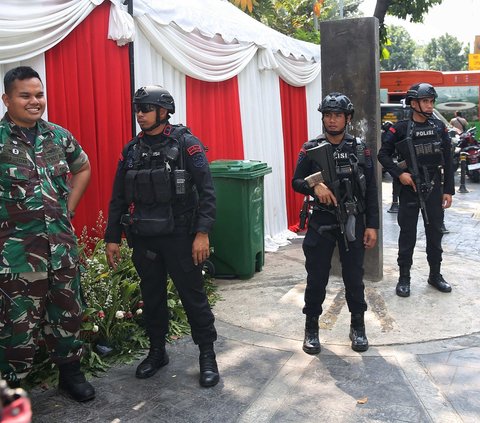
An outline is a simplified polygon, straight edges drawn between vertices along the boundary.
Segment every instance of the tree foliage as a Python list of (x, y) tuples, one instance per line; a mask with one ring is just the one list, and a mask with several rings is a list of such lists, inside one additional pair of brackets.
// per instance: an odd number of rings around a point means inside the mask
[(455, 37), (447, 33), (437, 38), (433, 38), (427, 45), (424, 51), (423, 58), (429, 69), (443, 71), (454, 71), (465, 70), (467, 69), (469, 48), (462, 45), (462, 43)]
[(407, 31), (402, 27), (393, 25), (388, 27), (390, 43), (388, 47), (389, 53), (388, 59), (383, 59), (380, 61), (381, 69), (390, 71), (404, 69), (402, 70), (412, 69), (416, 69), (418, 65), (415, 55), (417, 47), (415, 42)]
[[(320, 40), (320, 35), (315, 23), (316, 17), (313, 11), (314, 0), (229, 0), (234, 4), (257, 20), (274, 29), (284, 34), (294, 38), (319, 44)], [(338, 18), (339, 12), (338, 0), (325, 0), (321, 8), (318, 20), (329, 20)], [(343, 11), (344, 17), (354, 17), (360, 14), (358, 8), (362, 0), (344, 0), (344, 4)], [(253, 4), (251, 10), (249, 4)]]
[(378, 18), (380, 25), (380, 43), (386, 45), (388, 42), (388, 36), (386, 27), (384, 24), (384, 20), (386, 13), (404, 20), (408, 19), (414, 23), (422, 23), (425, 15), (431, 7), (441, 3), (444, 0), (410, 0), (406, 1), (402, 0), (377, 0), (375, 9), (374, 16)]
[(403, 0), (377, 0), (374, 16), (378, 18), (381, 24), (383, 24), (386, 13), (404, 20), (408, 18), (411, 22), (418, 23), (422, 22), (425, 15), (431, 7), (442, 3), (443, 0), (411, 0), (407, 1)]

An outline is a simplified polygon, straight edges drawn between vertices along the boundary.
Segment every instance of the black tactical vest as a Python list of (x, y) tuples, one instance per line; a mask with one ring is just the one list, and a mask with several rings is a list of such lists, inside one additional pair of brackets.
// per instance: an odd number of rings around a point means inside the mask
[[(171, 233), (174, 229), (173, 203), (182, 201), (192, 190), (188, 175), (185, 170), (184, 161), (183, 135), (189, 130), (185, 127), (167, 125), (163, 133), (162, 140), (154, 144), (147, 143), (143, 137), (138, 137), (127, 152), (124, 164), (124, 174), (125, 200), (130, 206), (129, 222), (132, 233), (143, 236), (157, 236)], [(183, 178), (183, 191), (179, 189), (180, 183), (179, 178)]]
[[(333, 156), (335, 164), (337, 177), (340, 181), (340, 191), (342, 198), (338, 201), (353, 201), (355, 204), (356, 214), (365, 212), (366, 177), (365, 179), (364, 168), (366, 166), (365, 151), (365, 144), (358, 139), (348, 134), (342, 142), (338, 146), (333, 145)], [(326, 139), (323, 135), (318, 138), (318, 142), (326, 141)], [(351, 188), (351, 192), (347, 189), (347, 183)]]

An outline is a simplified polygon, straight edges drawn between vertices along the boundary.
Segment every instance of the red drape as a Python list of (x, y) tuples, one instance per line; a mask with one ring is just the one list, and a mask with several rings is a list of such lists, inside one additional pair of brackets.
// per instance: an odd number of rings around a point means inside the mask
[(306, 94), (305, 87), (294, 87), (289, 85), (280, 78), (280, 88), (284, 146), (286, 189), (287, 219), (289, 230), (298, 231), (299, 215), (303, 200), (303, 196), (293, 191), (291, 187), (291, 181), (294, 173), (299, 152), (304, 142), (308, 140), (307, 116), (306, 105)]
[(66, 128), (76, 137), (89, 157), (92, 169), (92, 176), (90, 184), (77, 209), (74, 224), (78, 234), (85, 225), (89, 228), (94, 227), (101, 209), (106, 219), (114, 174), (123, 145), (131, 138), (130, 91), (130, 79), (128, 47), (118, 47), (114, 41), (107, 39), (110, 2), (106, 2), (94, 9), (86, 19), (59, 44), (46, 52), (46, 63), (47, 95), (49, 120)]
[(220, 159), (233, 159), (240, 160), (244, 158), (243, 141), (237, 77), (221, 82), (205, 82), (186, 76), (186, 103), (187, 126), (191, 129), (193, 134), (199, 138), (208, 149), (207, 156), (209, 161)]

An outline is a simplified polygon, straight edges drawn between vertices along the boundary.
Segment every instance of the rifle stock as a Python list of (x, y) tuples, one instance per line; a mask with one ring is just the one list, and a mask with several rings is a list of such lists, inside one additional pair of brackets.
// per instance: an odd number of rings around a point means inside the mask
[(310, 201), (309, 202), (309, 197), (308, 195), (304, 197), (304, 201), (300, 212), (300, 216), (299, 229), (303, 230), (305, 227), (309, 211), (309, 207)]

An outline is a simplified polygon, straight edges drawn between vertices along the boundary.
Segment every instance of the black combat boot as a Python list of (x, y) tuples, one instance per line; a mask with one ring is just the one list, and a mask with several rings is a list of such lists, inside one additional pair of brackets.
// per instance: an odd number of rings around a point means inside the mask
[(212, 387), (216, 385), (219, 381), (219, 373), (214, 350), (212, 342), (208, 344), (203, 344), (199, 345), (200, 352), (199, 359), (200, 371), (200, 375), (199, 382), (202, 387)]
[(445, 293), (451, 292), (452, 289), (450, 285), (443, 277), (440, 272), (440, 265), (433, 265), (431, 266), (430, 267), (430, 272), (428, 280), (428, 284), (432, 285), (434, 287), (438, 290)]
[(319, 316), (310, 316), (306, 315), (305, 331), (305, 335), (303, 345), (303, 351), (307, 353), (312, 355), (320, 353), (321, 349), (319, 338), (319, 326), (318, 322)]
[(169, 358), (165, 349), (165, 344), (160, 346), (151, 346), (149, 352), (147, 356), (138, 366), (136, 370), (136, 377), (142, 379), (148, 378), (152, 376), (162, 367), (169, 363)]
[(95, 391), (93, 387), (86, 379), (83, 373), (80, 369), (80, 360), (59, 365), (59, 383), (58, 385), (59, 389), (67, 393), (70, 397), (79, 402), (85, 402), (94, 399), (95, 395)]
[(396, 288), (396, 294), (401, 297), (409, 297), (410, 295), (410, 267), (406, 267), (402, 266), (400, 268), (400, 274), (398, 282)]
[(364, 320), (364, 313), (352, 313), (351, 318), (350, 334), (349, 335), (350, 339), (352, 342), (351, 347), (354, 351), (361, 352), (367, 351), (369, 347), (368, 340), (366, 334)]

